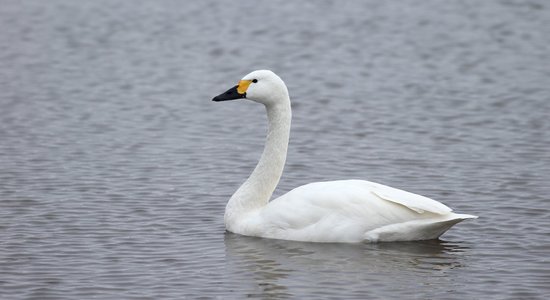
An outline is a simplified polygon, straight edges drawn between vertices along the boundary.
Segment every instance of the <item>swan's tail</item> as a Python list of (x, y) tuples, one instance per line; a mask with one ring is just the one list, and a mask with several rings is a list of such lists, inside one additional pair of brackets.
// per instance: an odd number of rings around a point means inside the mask
[(366, 232), (364, 237), (366, 241), (373, 242), (407, 241), (436, 239), (453, 226), (458, 223), (466, 219), (474, 219), (479, 217), (473, 215), (449, 213), (449, 214), (436, 218), (415, 220), (401, 223), (388, 225)]
[(463, 220), (468, 219), (476, 219), (479, 217), (475, 215), (465, 214), (461, 214), (453, 213), (449, 215), (454, 219), (459, 219)]

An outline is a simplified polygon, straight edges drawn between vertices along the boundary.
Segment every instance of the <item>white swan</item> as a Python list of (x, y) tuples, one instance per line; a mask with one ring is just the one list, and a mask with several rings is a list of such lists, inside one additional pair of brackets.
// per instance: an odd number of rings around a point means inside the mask
[(267, 70), (258, 70), (247, 75), (234, 87), (211, 100), (221, 101), (245, 98), (263, 104), (266, 108), (269, 124), (265, 147), (259, 162), (250, 176), (232, 196), (227, 204), (224, 218), (226, 229), (231, 232), (244, 235), (278, 239), (312, 242), (339, 242), (354, 243), (366, 241), (405, 241), (435, 239), (454, 225), (466, 219), (478, 217), (471, 215), (453, 213), (451, 209), (443, 204), (429, 198), (376, 183), (360, 180), (347, 180), (313, 183), (301, 186), (272, 201), (269, 200), (278, 183), (283, 170), (286, 158), (291, 120), (291, 107), (287, 87), (277, 75)]

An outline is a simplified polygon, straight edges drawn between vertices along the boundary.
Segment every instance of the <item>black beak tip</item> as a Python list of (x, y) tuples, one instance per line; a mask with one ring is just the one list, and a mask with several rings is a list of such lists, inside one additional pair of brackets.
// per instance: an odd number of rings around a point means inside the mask
[(232, 97), (227, 97), (226, 95), (222, 94), (217, 96), (211, 99), (213, 100), (211, 101), (218, 102), (232, 100), (234, 100), (230, 98)]

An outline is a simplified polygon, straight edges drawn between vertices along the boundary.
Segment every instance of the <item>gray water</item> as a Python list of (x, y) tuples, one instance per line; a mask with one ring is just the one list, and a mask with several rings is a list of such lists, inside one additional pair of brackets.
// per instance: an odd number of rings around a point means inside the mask
[[(550, 33), (550, 3), (543, 1), (103, 1), (0, 1), (0, 299), (149, 299), (216, 298), (319, 299), (548, 299), (550, 295)], [(247, 72), (264, 67), (274, 70), (287, 82), (293, 103), (293, 124), (287, 166), (275, 196), (312, 181), (359, 178), (379, 182), (434, 198), (461, 212), (481, 216), (455, 226), (438, 241), (349, 245), (300, 243), (244, 237), (224, 232), (223, 214), (226, 201), (254, 167), (263, 148), (266, 120), (262, 106), (244, 100), (217, 104), (209, 100), (233, 85)]]

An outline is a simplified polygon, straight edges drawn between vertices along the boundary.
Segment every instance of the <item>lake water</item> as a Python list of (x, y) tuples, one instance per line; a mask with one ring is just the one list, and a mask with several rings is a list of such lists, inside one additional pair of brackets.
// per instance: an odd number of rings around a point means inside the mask
[[(248, 299), (548, 299), (550, 295), (550, 3), (544, 1), (73, 1), (67, 0), (33, 1), (0, 0), (0, 299)], [(293, 124), (287, 166), (275, 196), (312, 181), (359, 178), (379, 182), (434, 198), (461, 212), (481, 216), (455, 226), (438, 241), (349, 245), (300, 243), (244, 237), (224, 232), (223, 215), (226, 201), (255, 166), (263, 147), (266, 122), (263, 106), (245, 101), (214, 103), (210, 99), (235, 84), (244, 74), (258, 68), (271, 68), (287, 82), (293, 103)]]

